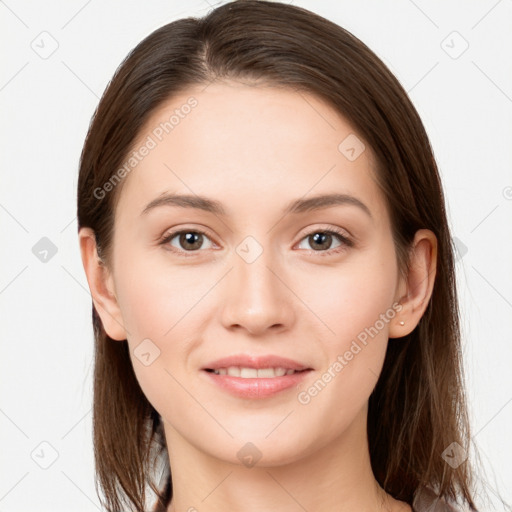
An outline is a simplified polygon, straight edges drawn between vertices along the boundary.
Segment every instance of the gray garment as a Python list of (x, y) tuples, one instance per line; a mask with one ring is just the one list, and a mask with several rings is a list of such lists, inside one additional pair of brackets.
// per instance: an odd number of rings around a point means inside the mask
[(443, 498), (439, 498), (437, 494), (429, 487), (421, 486), (416, 490), (412, 506), (413, 512), (460, 512), (460, 510), (449, 503)]

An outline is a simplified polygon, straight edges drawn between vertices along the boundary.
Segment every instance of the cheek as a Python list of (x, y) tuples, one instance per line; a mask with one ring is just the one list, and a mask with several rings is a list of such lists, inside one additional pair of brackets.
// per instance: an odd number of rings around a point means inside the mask
[(317, 315), (323, 325), (318, 348), (325, 352), (325, 362), (321, 374), (325, 376), (323, 382), (333, 382), (325, 387), (331, 388), (320, 401), (325, 400), (325, 406), (339, 393), (352, 397), (351, 404), (355, 407), (361, 406), (371, 393), (380, 373), (385, 356), (388, 340), (389, 324), (397, 314), (397, 306), (394, 302), (397, 274), (393, 248), (378, 251), (369, 251), (336, 270), (331, 269), (316, 273), (305, 281), (301, 293), (308, 299), (304, 300)]
[(186, 270), (166, 264), (159, 258), (152, 259), (146, 253), (137, 255), (133, 253), (130, 258), (120, 260), (118, 264), (118, 282), (119, 302), (125, 324), (129, 332), (132, 343), (136, 343), (141, 338), (153, 338), (162, 342), (173, 335), (175, 331), (182, 331), (190, 325), (189, 315), (200, 301), (202, 295), (207, 292), (207, 286), (210, 282), (207, 278), (209, 272), (196, 269)]
[(116, 289), (124, 323), (128, 332), (127, 339), (134, 371), (142, 390), (155, 409), (161, 411), (164, 403), (169, 407), (168, 396), (176, 396), (175, 405), (180, 403), (179, 397), (187, 398), (178, 382), (182, 382), (187, 369), (188, 355), (194, 348), (197, 343), (198, 333), (197, 329), (206, 314), (204, 307), (207, 301), (201, 300), (211, 286), (211, 272), (170, 267), (159, 263), (148, 264), (149, 256), (137, 255), (133, 252), (129, 258), (118, 258), (117, 265)]
[[(324, 268), (302, 276), (299, 294), (327, 327), (329, 347), (342, 348), (346, 343), (377, 323), (377, 327), (382, 333), (381, 338), (387, 338), (388, 316), (394, 317), (396, 311), (392, 308), (397, 280), (397, 271), (392, 248), (380, 246), (379, 247), (350, 257), (338, 267)], [(385, 315), (383, 326), (380, 316)]]

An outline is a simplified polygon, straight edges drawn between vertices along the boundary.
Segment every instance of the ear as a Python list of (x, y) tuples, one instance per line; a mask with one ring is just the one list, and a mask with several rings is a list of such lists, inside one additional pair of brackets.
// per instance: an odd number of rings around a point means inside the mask
[(111, 273), (103, 261), (99, 258), (97, 250), (95, 234), (91, 228), (81, 228), (79, 232), (79, 241), (82, 260), (94, 305), (106, 332), (110, 338), (121, 341), (127, 338), (126, 331), (115, 293), (113, 278)]
[(416, 232), (410, 252), (408, 275), (400, 278), (397, 288), (396, 301), (402, 305), (402, 309), (398, 312), (390, 323), (389, 338), (399, 338), (411, 333), (418, 324), (426, 309), (431, 297), (435, 281), (437, 262), (437, 238), (431, 230), (421, 229)]

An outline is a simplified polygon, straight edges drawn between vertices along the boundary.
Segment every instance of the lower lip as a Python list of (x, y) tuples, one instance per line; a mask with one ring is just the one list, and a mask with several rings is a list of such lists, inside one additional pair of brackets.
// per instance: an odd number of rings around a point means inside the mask
[(285, 375), (280, 377), (266, 378), (243, 378), (217, 374), (203, 370), (203, 372), (219, 386), (230, 393), (238, 397), (254, 399), (265, 398), (272, 396), (282, 391), (298, 385), (312, 370), (307, 370), (289, 375)]

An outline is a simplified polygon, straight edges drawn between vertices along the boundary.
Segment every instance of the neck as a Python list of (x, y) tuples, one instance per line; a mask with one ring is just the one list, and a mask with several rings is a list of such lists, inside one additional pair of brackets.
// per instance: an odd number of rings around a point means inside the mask
[(366, 409), (364, 409), (340, 437), (318, 449), (309, 452), (305, 449), (301, 457), (283, 464), (263, 455), (257, 465), (250, 467), (214, 457), (192, 445), (171, 426), (164, 422), (167, 445), (173, 448), (169, 452), (173, 489), (173, 497), (167, 512), (197, 511), (204, 512), (224, 512), (228, 510), (250, 512), (265, 510), (278, 510), (282, 512), (296, 512), (301, 509), (310, 512), (330, 511), (343, 512), (381, 512), (411, 511), (410, 507), (386, 494), (375, 479), (371, 467), (366, 432)]

